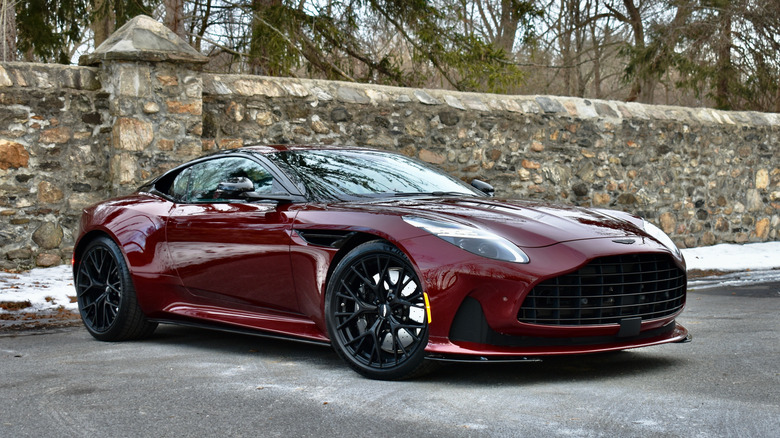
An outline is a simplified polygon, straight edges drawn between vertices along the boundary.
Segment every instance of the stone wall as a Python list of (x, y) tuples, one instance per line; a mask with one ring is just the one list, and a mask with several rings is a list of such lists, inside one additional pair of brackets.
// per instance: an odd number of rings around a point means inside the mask
[(136, 17), (86, 60), (98, 67), (73, 67), (19, 63), (0, 64), (0, 269), (18, 269), (69, 262), (80, 209), (106, 197), (130, 192), (147, 178), (187, 160), (212, 151), (261, 143), (315, 143), (371, 146), (396, 151), (430, 162), (465, 180), (480, 178), (496, 186), (497, 196), (534, 199), (624, 210), (641, 215), (661, 226), (682, 247), (711, 245), (717, 243), (780, 240), (780, 115), (655, 106), (617, 102), (541, 96), (508, 96), (363, 85), (339, 82), (200, 73), (197, 66), (206, 60), (149, 17)]
[(107, 112), (107, 95), (101, 88), (95, 68), (71, 67), (22, 63), (4, 63), (0, 68), (0, 268), (7, 269), (54, 265), (70, 261), (75, 230), (81, 209), (105, 197), (108, 192), (107, 164), (111, 125)]
[(507, 96), (374, 86), (335, 82), (237, 76), (203, 75), (203, 150), (211, 150), (257, 143), (314, 143), (364, 145), (397, 151), (437, 165), (467, 181), (477, 178), (494, 184), (497, 196), (534, 199), (624, 210), (641, 215), (660, 225), (682, 247), (702, 246), (725, 242), (750, 242), (780, 239), (780, 114), (722, 111), (543, 96)]

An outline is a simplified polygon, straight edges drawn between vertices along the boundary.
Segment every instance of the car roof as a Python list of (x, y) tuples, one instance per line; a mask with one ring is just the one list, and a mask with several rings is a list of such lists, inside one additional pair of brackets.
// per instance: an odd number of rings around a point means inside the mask
[[(232, 150), (230, 152), (248, 152), (260, 154), (265, 154), (288, 151), (317, 150), (345, 150), (368, 151), (377, 151), (377, 149), (355, 146), (316, 145), (294, 144), (275, 144), (271, 145), (251, 145)], [(230, 153), (227, 151), (221, 151), (224, 153)]]

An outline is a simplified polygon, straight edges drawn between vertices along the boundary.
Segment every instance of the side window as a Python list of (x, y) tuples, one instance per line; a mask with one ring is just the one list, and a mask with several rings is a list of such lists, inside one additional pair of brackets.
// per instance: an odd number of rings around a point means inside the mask
[(274, 188), (274, 181), (272, 176), (265, 168), (253, 161), (247, 159), (237, 158), (235, 161), (235, 175), (230, 175), (231, 177), (236, 176), (244, 176), (250, 179), (254, 185), (254, 191), (259, 192), (264, 192), (269, 193), (275, 191), (280, 191), (279, 188)]
[(195, 203), (212, 202), (225, 202), (230, 200), (218, 198), (217, 189), (219, 183), (234, 178), (242, 177), (249, 178), (253, 183), (255, 192), (271, 192), (275, 191), (274, 181), (270, 173), (261, 165), (251, 160), (237, 157), (212, 159), (190, 167), (192, 173), (187, 202)]
[(192, 172), (192, 168), (188, 168), (178, 174), (174, 180), (169, 193), (175, 200), (180, 201), (186, 201), (186, 196), (188, 192), (188, 188), (190, 176)]

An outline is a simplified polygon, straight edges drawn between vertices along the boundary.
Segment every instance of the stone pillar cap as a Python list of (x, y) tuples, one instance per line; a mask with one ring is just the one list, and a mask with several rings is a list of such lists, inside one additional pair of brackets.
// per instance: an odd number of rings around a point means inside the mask
[(161, 62), (166, 61), (196, 63), (206, 63), (209, 59), (198, 52), (164, 25), (145, 15), (139, 15), (129, 21), (114, 33), (92, 53), (81, 57), (79, 61), (79, 65), (96, 65), (108, 60)]

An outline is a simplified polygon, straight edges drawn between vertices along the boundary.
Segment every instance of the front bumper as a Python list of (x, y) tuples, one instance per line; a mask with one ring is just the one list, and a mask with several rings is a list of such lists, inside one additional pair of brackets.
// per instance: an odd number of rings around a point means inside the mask
[[(681, 311), (660, 318), (647, 320), (630, 318), (617, 324), (562, 326), (523, 323), (518, 320), (518, 312), (530, 290), (543, 281), (578, 270), (596, 258), (621, 254), (651, 253), (669, 255), (684, 273), (684, 261), (677, 258), (665, 248), (649, 240), (630, 246), (616, 243), (611, 239), (596, 239), (568, 242), (542, 248), (523, 248), (531, 258), (531, 263), (523, 265), (458, 255), (449, 245), (433, 237), (417, 239), (407, 247), (421, 272), (425, 288), (431, 297), (432, 318), (426, 352), (430, 358), (514, 358), (613, 351), (684, 341), (689, 338), (688, 331), (674, 321)], [(447, 263), (441, 264), (441, 258), (429, 257), (431, 265), (419, 264), (426, 257), (416, 257), (415, 250), (418, 245), (428, 254), (440, 252), (448, 254)]]
[[(687, 329), (673, 320), (660, 327), (643, 330), (635, 336), (621, 336), (618, 328), (618, 334), (591, 336), (551, 337), (512, 335), (503, 334), (495, 331), (488, 324), (477, 301), (472, 298), (467, 298), (458, 315), (448, 337), (430, 337), (426, 351), (429, 357), (435, 358), (439, 357), (456, 358), (482, 357), (495, 359), (524, 357), (578, 354), (614, 351), (670, 343), (691, 341), (691, 337)], [(470, 321), (468, 326), (461, 325), (460, 321)], [(587, 329), (579, 332), (587, 334)]]

